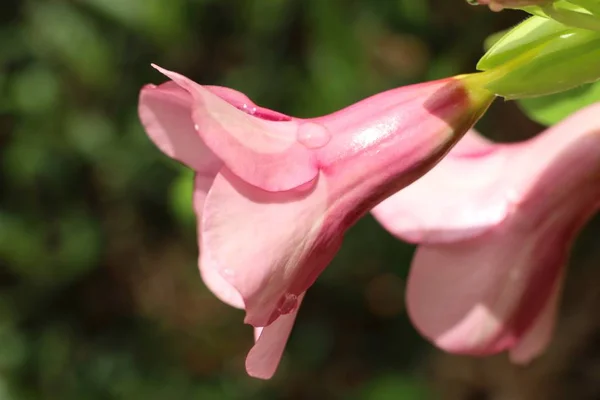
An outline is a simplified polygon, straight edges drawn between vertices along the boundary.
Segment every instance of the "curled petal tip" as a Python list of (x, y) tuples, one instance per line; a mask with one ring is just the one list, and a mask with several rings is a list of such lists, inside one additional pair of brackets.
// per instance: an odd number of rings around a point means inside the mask
[(298, 303), (296, 308), (288, 314), (282, 315), (269, 325), (262, 328), (255, 328), (255, 344), (248, 354), (245, 362), (247, 373), (251, 376), (260, 379), (268, 380), (272, 378), (278, 367), (286, 345), (296, 319), (298, 308), (304, 297), (304, 292), (297, 299)]
[[(253, 185), (267, 191), (284, 191), (292, 189), (311, 181), (317, 176), (318, 168), (313, 154), (297, 140), (298, 123), (290, 118), (284, 119), (280, 113), (269, 113), (262, 119), (263, 113), (257, 113), (256, 107), (244, 108), (244, 104), (232, 104), (218, 95), (224, 93), (223, 89), (209, 89), (192, 81), (180, 74), (157, 67), (156, 68), (175, 82), (193, 98), (192, 115), (196, 132), (213, 152), (238, 176)], [(280, 119), (274, 122), (269, 117)], [(238, 109), (236, 105), (243, 108)]]

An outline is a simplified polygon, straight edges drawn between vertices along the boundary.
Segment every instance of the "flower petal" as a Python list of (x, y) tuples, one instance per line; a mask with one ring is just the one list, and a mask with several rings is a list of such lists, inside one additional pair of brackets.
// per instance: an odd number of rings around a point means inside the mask
[(471, 129), (457, 143), (450, 152), (451, 157), (479, 157), (491, 152), (495, 143), (480, 134), (475, 129)]
[(202, 87), (221, 98), (238, 109), (258, 118), (270, 121), (290, 121), (292, 118), (284, 114), (258, 106), (244, 94), (231, 88), (216, 86), (205, 85)]
[[(243, 104), (251, 105), (255, 106), (253, 102), (244, 94), (236, 90), (230, 88), (218, 86), (208, 85), (203, 85), (203, 87), (224, 100), (229, 103), (237, 107), (243, 106)], [(173, 84), (177, 85), (174, 81)]]
[[(192, 117), (197, 131), (207, 145), (227, 166), (230, 170), (250, 184), (269, 191), (282, 191), (292, 189), (311, 181), (318, 175), (318, 167), (313, 152), (296, 140), (301, 125), (297, 120), (273, 121), (275, 115), (282, 115), (277, 113), (271, 113), (264, 119), (251, 115), (257, 110), (241, 110), (226, 101), (231, 95), (223, 99), (211, 91), (181, 75), (155, 66), (162, 73), (170, 78), (193, 97)], [(236, 104), (241, 98), (234, 97)]]
[[(407, 308), (413, 323), (422, 334), (433, 341), (441, 348), (454, 353), (479, 355), (496, 353), (513, 347), (526, 336), (552, 296), (565, 262), (570, 241), (567, 233), (551, 224), (537, 231), (516, 225), (492, 232), (473, 240), (456, 243), (422, 246), (417, 250), (409, 276), (407, 292)], [(526, 217), (514, 218), (517, 224)]]
[(553, 335), (562, 289), (562, 277), (559, 278), (551, 296), (546, 303), (540, 314), (536, 319), (533, 325), (515, 347), (510, 350), (509, 355), (512, 362), (520, 364), (526, 364), (543, 353), (550, 343)]
[(219, 160), (205, 144), (195, 130), (191, 115), (192, 97), (184, 90), (169, 82), (159, 86), (147, 85), (141, 90), (138, 110), (141, 121), (148, 135), (160, 150), (170, 157), (175, 159), (195, 170), (200, 172), (214, 169), (215, 164), (220, 164)]
[[(487, 92), (471, 96), (471, 91), (461, 79), (449, 78), (440, 80), (397, 88), (372, 96), (332, 114), (311, 120), (320, 124), (328, 131), (333, 133), (331, 141), (319, 151), (319, 158), (322, 169), (340, 169), (356, 163), (355, 158), (366, 153), (378, 154), (383, 152), (395, 162), (389, 166), (393, 169), (399, 162), (402, 166), (418, 168), (418, 161), (432, 156), (436, 149), (440, 152), (438, 159), (452, 147), (479, 118), (493, 100), (493, 96)], [(380, 173), (386, 173), (387, 168)]]
[[(255, 344), (248, 354), (246, 360), (246, 369), (249, 375), (256, 378), (265, 379), (270, 379), (276, 371), (279, 364), (292, 329), (298, 312), (298, 307), (294, 311), (286, 315), (282, 315), (271, 324), (263, 328), (255, 328)], [(300, 305), (305, 293), (298, 296), (298, 306)]]
[(213, 294), (222, 301), (234, 307), (244, 309), (244, 302), (239, 292), (228, 282), (220, 275), (217, 265), (202, 250), (202, 246), (200, 222), (204, 211), (204, 206), (207, 194), (213, 182), (217, 172), (213, 176), (209, 177), (197, 174), (195, 178), (193, 199), (194, 209), (197, 216), (197, 233), (200, 252), (199, 257), (199, 265), (201, 277), (208, 288)]
[(492, 228), (505, 219), (512, 207), (510, 194), (502, 190), (503, 176), (506, 168), (507, 156), (499, 144), (493, 148), (477, 133), (470, 131), (442, 161), (420, 179), (382, 202), (373, 209), (372, 213), (382, 226), (395, 236), (403, 240), (414, 243), (444, 243), (470, 239)]
[(243, 298), (246, 308), (246, 322), (256, 327), (267, 326), (280, 315), (289, 313), (297, 308), (298, 296), (308, 288), (333, 257), (339, 246), (337, 241), (331, 243), (323, 232), (322, 221), (327, 205), (327, 186), (324, 179), (318, 179), (314, 184), (302, 189), (284, 192), (266, 192), (246, 183), (225, 168), (216, 178), (207, 198), (201, 223), (202, 245), (202, 263), (207, 258), (212, 261), (223, 278), (239, 291)]

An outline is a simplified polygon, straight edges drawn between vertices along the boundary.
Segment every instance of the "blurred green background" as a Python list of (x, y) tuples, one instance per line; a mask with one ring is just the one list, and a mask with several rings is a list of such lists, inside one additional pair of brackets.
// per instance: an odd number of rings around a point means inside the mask
[[(520, 13), (493, 14), (483, 7), (470, 7), (460, 0), (2, 0), (0, 5), (0, 308), (0, 400), (51, 399), (71, 400), (120, 399), (371, 399), (375, 400), (420, 399), (428, 397), (427, 366), (423, 358), (430, 348), (412, 328), (403, 310), (404, 281), (413, 249), (394, 240), (368, 216), (350, 231), (342, 251), (308, 294), (276, 377), (267, 383), (247, 378), (243, 360), (252, 342), (251, 328), (242, 324), (243, 313), (219, 302), (204, 288), (196, 268), (195, 220), (190, 208), (191, 174), (159, 153), (145, 136), (136, 114), (138, 91), (143, 84), (165, 81), (149, 64), (153, 62), (203, 83), (230, 86), (247, 94), (259, 104), (301, 117), (325, 114), (375, 93), (396, 86), (473, 71), (485, 37), (524, 18)], [(525, 118), (514, 105), (498, 102), (480, 125), (489, 137), (510, 140), (529, 136), (539, 127)]]

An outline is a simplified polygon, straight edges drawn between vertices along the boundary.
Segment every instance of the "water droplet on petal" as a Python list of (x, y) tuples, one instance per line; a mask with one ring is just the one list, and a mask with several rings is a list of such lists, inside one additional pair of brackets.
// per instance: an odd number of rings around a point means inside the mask
[(326, 145), (331, 139), (331, 135), (329, 131), (323, 126), (319, 124), (310, 122), (302, 124), (298, 129), (297, 136), (297, 141), (302, 144), (306, 147), (310, 149), (314, 149), (322, 147)]
[(294, 311), (298, 308), (298, 296), (290, 293), (285, 293), (280, 299), (278, 303), (277, 310), (280, 314), (280, 315), (284, 315), (289, 314)]
[(194, 128), (197, 132), (198, 130), (199, 132), (200, 128), (198, 124), (194, 124)]
[(228, 277), (232, 277), (236, 274), (235, 273), (232, 269), (224, 269), (222, 272), (223, 275)]
[(241, 108), (241, 110), (250, 115), (254, 115), (256, 113), (257, 109), (256, 107), (252, 107), (247, 104), (243, 104)]

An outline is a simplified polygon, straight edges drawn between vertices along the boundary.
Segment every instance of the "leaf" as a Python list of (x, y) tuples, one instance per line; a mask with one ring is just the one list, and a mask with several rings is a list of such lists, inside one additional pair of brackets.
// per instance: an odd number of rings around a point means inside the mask
[(515, 57), (511, 60), (486, 72), (482, 77), (488, 80), (484, 87), (497, 95), (510, 99), (543, 96), (569, 90), (600, 79), (600, 32), (571, 28), (566, 33), (555, 37), (538, 45)]
[(549, 126), (554, 124), (560, 121), (576, 111), (596, 102), (600, 101), (600, 81), (590, 84), (584, 85), (568, 91), (547, 96), (519, 100), (518, 103), (521, 109), (533, 120), (541, 124)]
[(547, 42), (565, 33), (569, 28), (564, 25), (554, 21), (541, 17), (534, 16), (526, 20), (512, 29), (500, 39), (494, 38), (495, 42), (477, 64), (477, 69), (483, 71), (499, 66), (514, 59), (518, 56)]
[(496, 32), (490, 35), (484, 40), (483, 47), (486, 52), (488, 51), (506, 35), (510, 32), (510, 28), (502, 31)]

